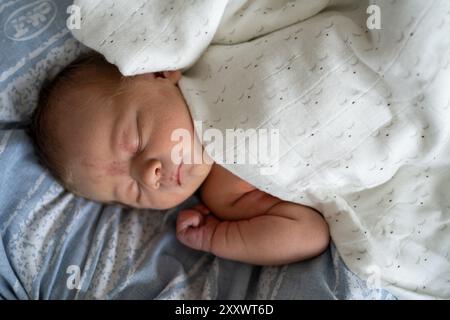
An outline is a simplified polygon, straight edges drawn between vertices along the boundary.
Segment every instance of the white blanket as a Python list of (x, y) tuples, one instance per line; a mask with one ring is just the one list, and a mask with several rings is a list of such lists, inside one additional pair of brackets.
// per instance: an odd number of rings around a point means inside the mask
[[(80, 30), (74, 30), (74, 35), (85, 44), (102, 53), (126, 75), (165, 70), (181, 69), (185, 73), (179, 84), (194, 120), (203, 122), (203, 128), (213, 128), (223, 131), (231, 128), (280, 129), (280, 155), (277, 173), (270, 175), (260, 175), (260, 166), (223, 164), (229, 170), (257, 187), (283, 199), (311, 206), (322, 212), (329, 223), (332, 237), (345, 262), (351, 270), (374, 285), (386, 288), (400, 298), (450, 298), (450, 125), (450, 1), (370, 1), (380, 8), (381, 29), (367, 29), (366, 20), (374, 17), (366, 12), (368, 3), (359, 1), (215, 0), (129, 1), (79, 0), (74, 3), (81, 6), (83, 19)], [(220, 155), (210, 155), (220, 162)]]

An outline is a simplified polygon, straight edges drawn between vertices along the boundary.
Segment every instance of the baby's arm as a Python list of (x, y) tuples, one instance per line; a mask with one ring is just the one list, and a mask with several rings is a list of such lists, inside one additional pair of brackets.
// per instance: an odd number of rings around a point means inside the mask
[(262, 214), (246, 219), (231, 221), (222, 221), (212, 215), (206, 207), (202, 205), (180, 212), (177, 223), (177, 237), (183, 243), (192, 248), (209, 252), (223, 258), (259, 265), (274, 265), (285, 264), (310, 258), (319, 254), (327, 248), (329, 241), (329, 233), (327, 224), (320, 214), (313, 209), (290, 202), (280, 201)]

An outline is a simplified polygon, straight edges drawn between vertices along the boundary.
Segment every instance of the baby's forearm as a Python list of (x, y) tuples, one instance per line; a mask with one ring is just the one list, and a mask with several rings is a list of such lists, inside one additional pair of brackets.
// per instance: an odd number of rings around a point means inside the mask
[(325, 250), (329, 242), (329, 233), (327, 224), (320, 214), (310, 208), (287, 202), (281, 202), (272, 208), (265, 214), (248, 219), (233, 221), (218, 221), (212, 236), (210, 244), (210, 251), (216, 255), (224, 258), (259, 265), (274, 265), (285, 264), (310, 258), (319, 254)]

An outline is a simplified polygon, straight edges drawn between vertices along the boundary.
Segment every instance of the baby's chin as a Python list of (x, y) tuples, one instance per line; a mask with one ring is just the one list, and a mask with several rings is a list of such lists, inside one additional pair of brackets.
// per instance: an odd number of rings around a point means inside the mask
[(175, 196), (174, 195), (172, 199), (168, 199), (159, 203), (156, 203), (152, 206), (143, 206), (139, 208), (146, 209), (163, 210), (167, 210), (172, 209), (180, 205), (184, 202), (189, 198), (194, 195), (195, 191), (191, 193), (187, 193), (183, 195), (179, 195)]

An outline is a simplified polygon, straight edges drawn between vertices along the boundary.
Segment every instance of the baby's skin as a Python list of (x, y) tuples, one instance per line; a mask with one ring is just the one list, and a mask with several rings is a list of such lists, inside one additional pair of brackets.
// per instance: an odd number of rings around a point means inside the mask
[(184, 210), (179, 213), (177, 221), (177, 238), (184, 244), (192, 248), (209, 252), (223, 258), (259, 265), (277, 265), (290, 263), (307, 259), (318, 255), (327, 248), (329, 241), (328, 225), (319, 213), (311, 208), (290, 202), (283, 201), (264, 192), (247, 183), (215, 163), (200, 190), (202, 203), (188, 210)]
[[(54, 125), (56, 134), (63, 151), (58, 157), (70, 173), (78, 194), (90, 199), (106, 203), (117, 203), (136, 208), (166, 209), (174, 207), (187, 199), (199, 189), (202, 203), (188, 210), (181, 211), (178, 216), (176, 230), (177, 238), (188, 247), (212, 253), (222, 258), (260, 265), (279, 265), (307, 259), (319, 254), (327, 248), (329, 241), (328, 227), (322, 216), (311, 208), (279, 199), (261, 191), (237, 177), (208, 158), (202, 164), (174, 163), (171, 153), (178, 141), (172, 141), (171, 134), (175, 129), (184, 128), (197, 140), (189, 110), (177, 84), (182, 74), (178, 71), (173, 71), (135, 76), (125, 79), (112, 67), (91, 67), (80, 69), (78, 77), (83, 83), (71, 86), (63, 92), (58, 92), (61, 105), (55, 108), (50, 120)], [(207, 157), (201, 148), (182, 151)]]

